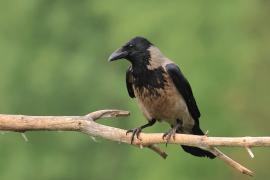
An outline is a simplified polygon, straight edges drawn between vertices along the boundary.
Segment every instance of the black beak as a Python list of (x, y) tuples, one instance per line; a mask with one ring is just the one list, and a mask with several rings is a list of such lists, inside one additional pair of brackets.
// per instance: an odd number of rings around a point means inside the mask
[(128, 55), (128, 52), (124, 50), (122, 49), (124, 48), (121, 48), (112, 53), (108, 59), (109, 62), (124, 58)]

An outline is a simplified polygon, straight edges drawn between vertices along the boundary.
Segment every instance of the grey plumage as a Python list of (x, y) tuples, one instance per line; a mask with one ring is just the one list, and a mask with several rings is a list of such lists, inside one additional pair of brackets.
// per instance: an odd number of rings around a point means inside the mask
[[(133, 133), (133, 138), (140, 133), (143, 128), (153, 125), (157, 119), (157, 121), (164, 121), (170, 124), (172, 128), (169, 132), (164, 135), (168, 140), (176, 133), (184, 133), (188, 134), (205, 135), (199, 126), (199, 122), (200, 112), (197, 105), (190, 85), (176, 64), (164, 56), (157, 47), (144, 38), (140, 37), (135, 37), (116, 52), (110, 56), (110, 60), (115, 60), (120, 58), (124, 58), (130, 61), (132, 65), (128, 69), (126, 73), (126, 82), (128, 93), (131, 98), (136, 98), (138, 104), (144, 115), (149, 121), (147, 124), (128, 131)], [(209, 152), (196, 147), (182, 146), (185, 151), (196, 156), (214, 158), (215, 156)]]

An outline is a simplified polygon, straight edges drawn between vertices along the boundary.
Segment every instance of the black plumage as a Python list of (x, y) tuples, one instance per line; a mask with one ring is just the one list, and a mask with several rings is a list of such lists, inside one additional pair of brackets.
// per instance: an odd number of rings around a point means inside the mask
[[(142, 129), (146, 127), (151, 126), (157, 121), (163, 121), (168, 122), (171, 126), (173, 128), (162, 136), (167, 139), (167, 141), (177, 133), (183, 133), (200, 135), (204, 135), (203, 131), (200, 129), (199, 122), (200, 112), (197, 105), (190, 85), (176, 64), (167, 58), (151, 43), (146, 39), (142, 37), (135, 37), (111, 55), (108, 60), (112, 61), (124, 58), (131, 62), (131, 64), (126, 73), (126, 84), (129, 96), (137, 99), (140, 108), (148, 120), (148, 123), (137, 128), (127, 131), (127, 133), (132, 132), (132, 142), (135, 136), (138, 136)], [(196, 147), (182, 146), (185, 151), (195, 156), (212, 158), (216, 157), (212, 153)]]
[(172, 79), (176, 88), (183, 97), (186, 103), (190, 113), (193, 118), (196, 122), (196, 123), (200, 123), (199, 122), (198, 118), (200, 117), (200, 112), (197, 106), (191, 87), (189, 83), (183, 75), (177, 65), (173, 64), (168, 64), (167, 66), (166, 64), (166, 69), (169, 75)]
[(131, 73), (131, 67), (129, 67), (126, 72), (126, 85), (128, 93), (131, 98), (134, 98), (135, 96), (132, 85), (132, 73), (131, 75), (132, 71)]

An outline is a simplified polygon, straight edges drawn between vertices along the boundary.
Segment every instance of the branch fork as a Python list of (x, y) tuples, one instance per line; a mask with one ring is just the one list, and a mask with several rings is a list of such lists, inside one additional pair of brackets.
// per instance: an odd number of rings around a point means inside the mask
[[(113, 141), (130, 144), (131, 142), (131, 134), (126, 135), (126, 130), (103, 125), (96, 122), (98, 119), (105, 118), (125, 117), (130, 115), (128, 111), (118, 110), (100, 110), (88, 114), (84, 116), (36, 116), (14, 115), (10, 115), (0, 114), (0, 131), (26, 132), (27, 131), (74, 131), (81, 132), (90, 136), (91, 137), (96, 136)], [(163, 144), (167, 143), (172, 144), (179, 144), (198, 147), (205, 149), (211, 152), (230, 166), (244, 174), (252, 176), (253, 172), (227, 156), (217, 149), (216, 146), (238, 147), (242, 147), (246, 149), (251, 158), (255, 157), (251, 150), (252, 147), (257, 147), (270, 146), (270, 137), (208, 137), (208, 135), (202, 136), (183, 134), (176, 134), (174, 138), (170, 139), (168, 142), (162, 138), (163, 134), (161, 133), (140, 133), (140, 139), (135, 138), (132, 145), (141, 148), (145, 147), (150, 149), (165, 159), (167, 156), (166, 152), (159, 148), (157, 144)], [(26, 134), (22, 134), (25, 140), (27, 140)]]

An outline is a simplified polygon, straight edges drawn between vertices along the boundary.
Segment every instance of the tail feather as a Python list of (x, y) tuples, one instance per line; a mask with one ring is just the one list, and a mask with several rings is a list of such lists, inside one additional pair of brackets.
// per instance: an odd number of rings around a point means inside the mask
[[(184, 151), (198, 157), (207, 157), (211, 159), (214, 159), (216, 156), (212, 153), (210, 152), (197, 147), (182, 145), (181, 145)], [(192, 134), (197, 135), (204, 135), (204, 134), (198, 125), (195, 125), (192, 130)]]
[(198, 157), (207, 157), (211, 159), (214, 159), (216, 156), (210, 152), (199, 148), (198, 147), (194, 147), (190, 146), (181, 145), (184, 151)]

